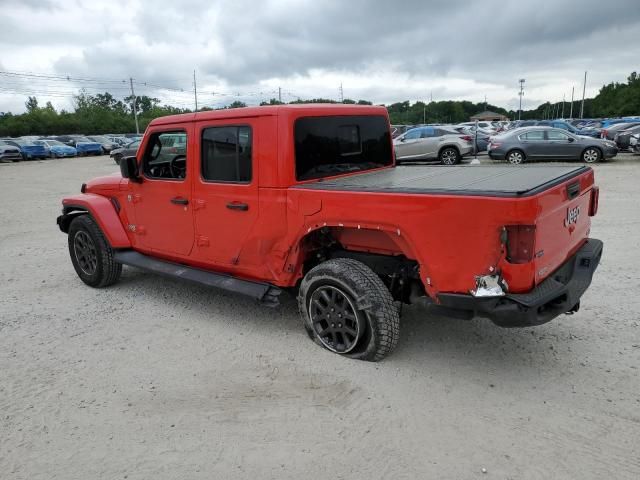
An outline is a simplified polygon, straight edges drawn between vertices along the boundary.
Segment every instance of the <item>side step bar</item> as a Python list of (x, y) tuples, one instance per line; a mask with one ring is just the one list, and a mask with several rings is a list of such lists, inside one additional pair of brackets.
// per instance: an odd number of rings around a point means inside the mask
[(139, 268), (166, 277), (184, 280), (199, 284), (245, 295), (255, 299), (265, 306), (276, 307), (280, 304), (278, 296), (282, 293), (281, 289), (270, 284), (240, 279), (229, 275), (211, 272), (154, 258), (132, 250), (121, 250), (114, 253), (114, 260), (119, 263)]

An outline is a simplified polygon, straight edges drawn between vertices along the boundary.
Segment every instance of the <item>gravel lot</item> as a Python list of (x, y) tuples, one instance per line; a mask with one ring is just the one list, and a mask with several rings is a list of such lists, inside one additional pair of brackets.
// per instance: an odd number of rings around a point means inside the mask
[(121, 283), (105, 290), (93, 290), (79, 281), (69, 261), (66, 240), (55, 224), (62, 195), (78, 192), (82, 181), (117, 170), (108, 156), (0, 164), (0, 334), (0, 479), (233, 479), (237, 478), (440, 479), (639, 479), (640, 475), (640, 252), (637, 246), (640, 235), (640, 158), (622, 154), (616, 161), (594, 166), (601, 191), (600, 210), (591, 233), (605, 242), (604, 258), (579, 312), (533, 329), (505, 330), (483, 320), (467, 322), (426, 315), (412, 308), (405, 309), (399, 349), (379, 365), (347, 360), (316, 347), (303, 332), (293, 299), (274, 310), (259, 307), (237, 296), (170, 281), (125, 268)]

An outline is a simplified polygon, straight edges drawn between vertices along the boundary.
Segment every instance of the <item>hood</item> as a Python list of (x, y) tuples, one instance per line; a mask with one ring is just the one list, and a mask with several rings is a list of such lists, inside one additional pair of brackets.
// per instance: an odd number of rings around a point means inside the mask
[(120, 173), (114, 173), (114, 174), (106, 176), (97, 177), (92, 179), (86, 183), (86, 193), (94, 193), (98, 194), (116, 191), (120, 189), (120, 184), (125, 180)]

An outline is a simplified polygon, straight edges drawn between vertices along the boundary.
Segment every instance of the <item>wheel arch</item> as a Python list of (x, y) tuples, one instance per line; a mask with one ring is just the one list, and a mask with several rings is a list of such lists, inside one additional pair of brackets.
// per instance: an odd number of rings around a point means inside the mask
[(508, 157), (511, 153), (516, 151), (521, 153), (523, 157), (523, 161), (527, 159), (527, 155), (523, 149), (519, 147), (512, 147), (514, 148), (510, 148), (505, 154), (505, 160), (508, 160)]
[(114, 204), (110, 199), (99, 195), (91, 194), (83, 194), (63, 199), (63, 204), (62, 215), (56, 219), (61, 232), (68, 233), (69, 227), (72, 221), (76, 216), (88, 214), (95, 220), (112, 248), (127, 248), (131, 247), (131, 243), (119, 217)]
[(438, 150), (438, 158), (439, 158), (443, 150), (447, 148), (452, 148), (456, 150), (459, 156), (462, 156), (461, 151), (458, 145), (454, 143), (448, 143), (450, 144), (445, 144), (441, 146)]
[[(314, 267), (328, 260), (339, 258), (350, 258), (361, 262), (386, 280), (390, 280), (394, 277), (414, 280), (419, 282), (421, 265), (413, 241), (395, 226), (344, 224), (332, 224), (328, 223), (305, 231), (291, 247), (284, 264), (285, 271), (289, 272), (299, 281)], [(403, 292), (394, 290), (393, 285), (389, 285), (392, 292), (397, 299), (403, 298)]]

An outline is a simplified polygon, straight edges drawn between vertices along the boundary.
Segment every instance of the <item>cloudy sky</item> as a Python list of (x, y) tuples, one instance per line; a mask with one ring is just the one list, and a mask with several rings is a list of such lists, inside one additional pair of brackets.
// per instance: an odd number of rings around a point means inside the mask
[(43, 104), (48, 99), (58, 108), (72, 109), (72, 94), (83, 86), (90, 94), (108, 90), (120, 99), (128, 94), (129, 78), (134, 78), (136, 93), (156, 96), (171, 105), (193, 107), (193, 74), (196, 70), (199, 105), (221, 106), (238, 99), (252, 105), (276, 96), (280, 87), (283, 100), (319, 97), (339, 99), (341, 83), (345, 98), (367, 99), (379, 104), (400, 101), (459, 99), (492, 103), (507, 108), (518, 108), (518, 78), (526, 78), (523, 108), (534, 107), (545, 101), (570, 100), (572, 85), (580, 98), (584, 71), (588, 70), (587, 96), (593, 96), (604, 83), (624, 80), (631, 71), (640, 69), (640, 10), (638, 0), (580, 1), (514, 0), (407, 0), (403, 2), (352, 0), (256, 0), (88, 0), (0, 0), (0, 111), (23, 112), (26, 96), (34, 93)]

